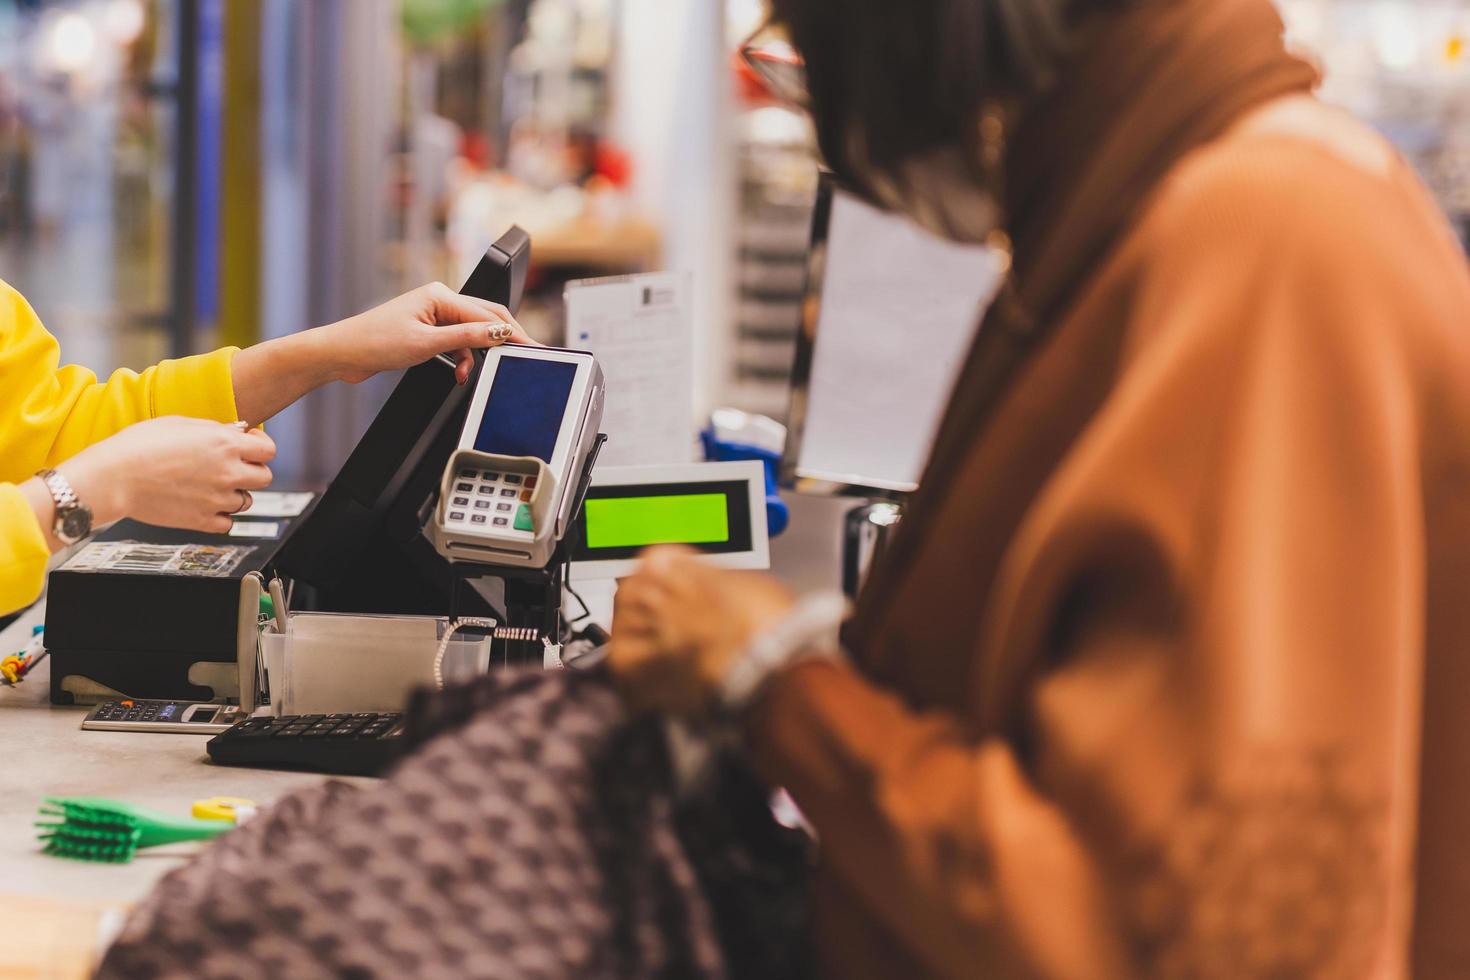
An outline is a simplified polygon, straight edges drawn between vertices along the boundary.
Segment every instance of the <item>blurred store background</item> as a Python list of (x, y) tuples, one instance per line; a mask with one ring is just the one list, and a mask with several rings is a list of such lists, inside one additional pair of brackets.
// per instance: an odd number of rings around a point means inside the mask
[[(62, 341), (68, 357), (101, 372), (224, 343), (243, 344), (341, 317), (431, 278), (457, 285), (487, 243), (513, 221), (531, 230), (535, 245), (534, 289), (522, 319), (542, 340), (559, 341), (563, 284), (587, 276), (669, 268), (693, 273), (700, 409), (727, 405), (784, 415), (817, 172), (806, 120), (775, 103), (738, 66), (735, 45), (762, 17), (762, 0), (23, 0), (0, 0), (0, 276), (24, 291)], [(1326, 97), (1353, 109), (1391, 137), (1423, 174), (1470, 242), (1470, 0), (1281, 0), (1294, 36), (1327, 66)], [(286, 476), (308, 480), (328, 477), (371, 417), (391, 378), (370, 385), (324, 392), (274, 425)]]

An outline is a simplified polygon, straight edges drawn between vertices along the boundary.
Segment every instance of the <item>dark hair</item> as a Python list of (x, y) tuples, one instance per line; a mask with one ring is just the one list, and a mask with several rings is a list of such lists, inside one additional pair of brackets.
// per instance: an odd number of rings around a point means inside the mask
[(1077, 8), (1103, 6), (1105, 0), (774, 0), (775, 14), (788, 28), (807, 65), (807, 80), (820, 146), (828, 164), (845, 184), (870, 195), (874, 177), (903, 184), (902, 164), (928, 151), (950, 147), (973, 150), (978, 139), (979, 118), (986, 101), (998, 97), (1028, 97), (1050, 84)]

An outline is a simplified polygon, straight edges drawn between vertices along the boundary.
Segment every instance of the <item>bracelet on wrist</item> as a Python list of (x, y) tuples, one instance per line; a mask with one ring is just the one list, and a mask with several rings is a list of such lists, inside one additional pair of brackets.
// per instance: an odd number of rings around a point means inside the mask
[(719, 702), (724, 712), (730, 715), (740, 714), (754, 702), (769, 681), (779, 672), (799, 662), (810, 659), (837, 659), (841, 657), (840, 630), (850, 611), (849, 603), (842, 594), (833, 592), (812, 593), (799, 599), (787, 616), (773, 627), (753, 638), (744, 654), (727, 671), (720, 685)]

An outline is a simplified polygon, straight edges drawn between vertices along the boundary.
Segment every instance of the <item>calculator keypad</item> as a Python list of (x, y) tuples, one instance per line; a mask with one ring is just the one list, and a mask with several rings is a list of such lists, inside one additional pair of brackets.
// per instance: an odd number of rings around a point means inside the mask
[(456, 480), (447, 519), (448, 524), (466, 530), (494, 530), (499, 534), (531, 538), (534, 534), (534, 523), (530, 510), (530, 502), (538, 481), (537, 477), (491, 470), (463, 469), (456, 474)]
[(233, 721), (239, 710), (232, 707), (188, 701), (116, 699), (100, 703), (83, 722), (83, 729), (122, 731), (192, 731), (205, 732), (221, 730)]
[[(105, 702), (94, 713), (95, 719), (101, 721), (138, 722), (149, 722), (161, 720), (176, 722), (179, 704), (175, 702), (122, 700)], [(160, 719), (160, 712), (165, 712), (164, 718)]]

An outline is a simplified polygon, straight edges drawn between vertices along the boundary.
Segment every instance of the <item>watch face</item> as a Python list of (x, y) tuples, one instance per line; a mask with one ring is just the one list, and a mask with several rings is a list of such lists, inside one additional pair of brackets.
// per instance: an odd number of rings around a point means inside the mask
[(91, 533), (92, 525), (92, 514), (88, 508), (79, 506), (70, 510), (61, 516), (61, 537), (69, 541), (78, 541)]

